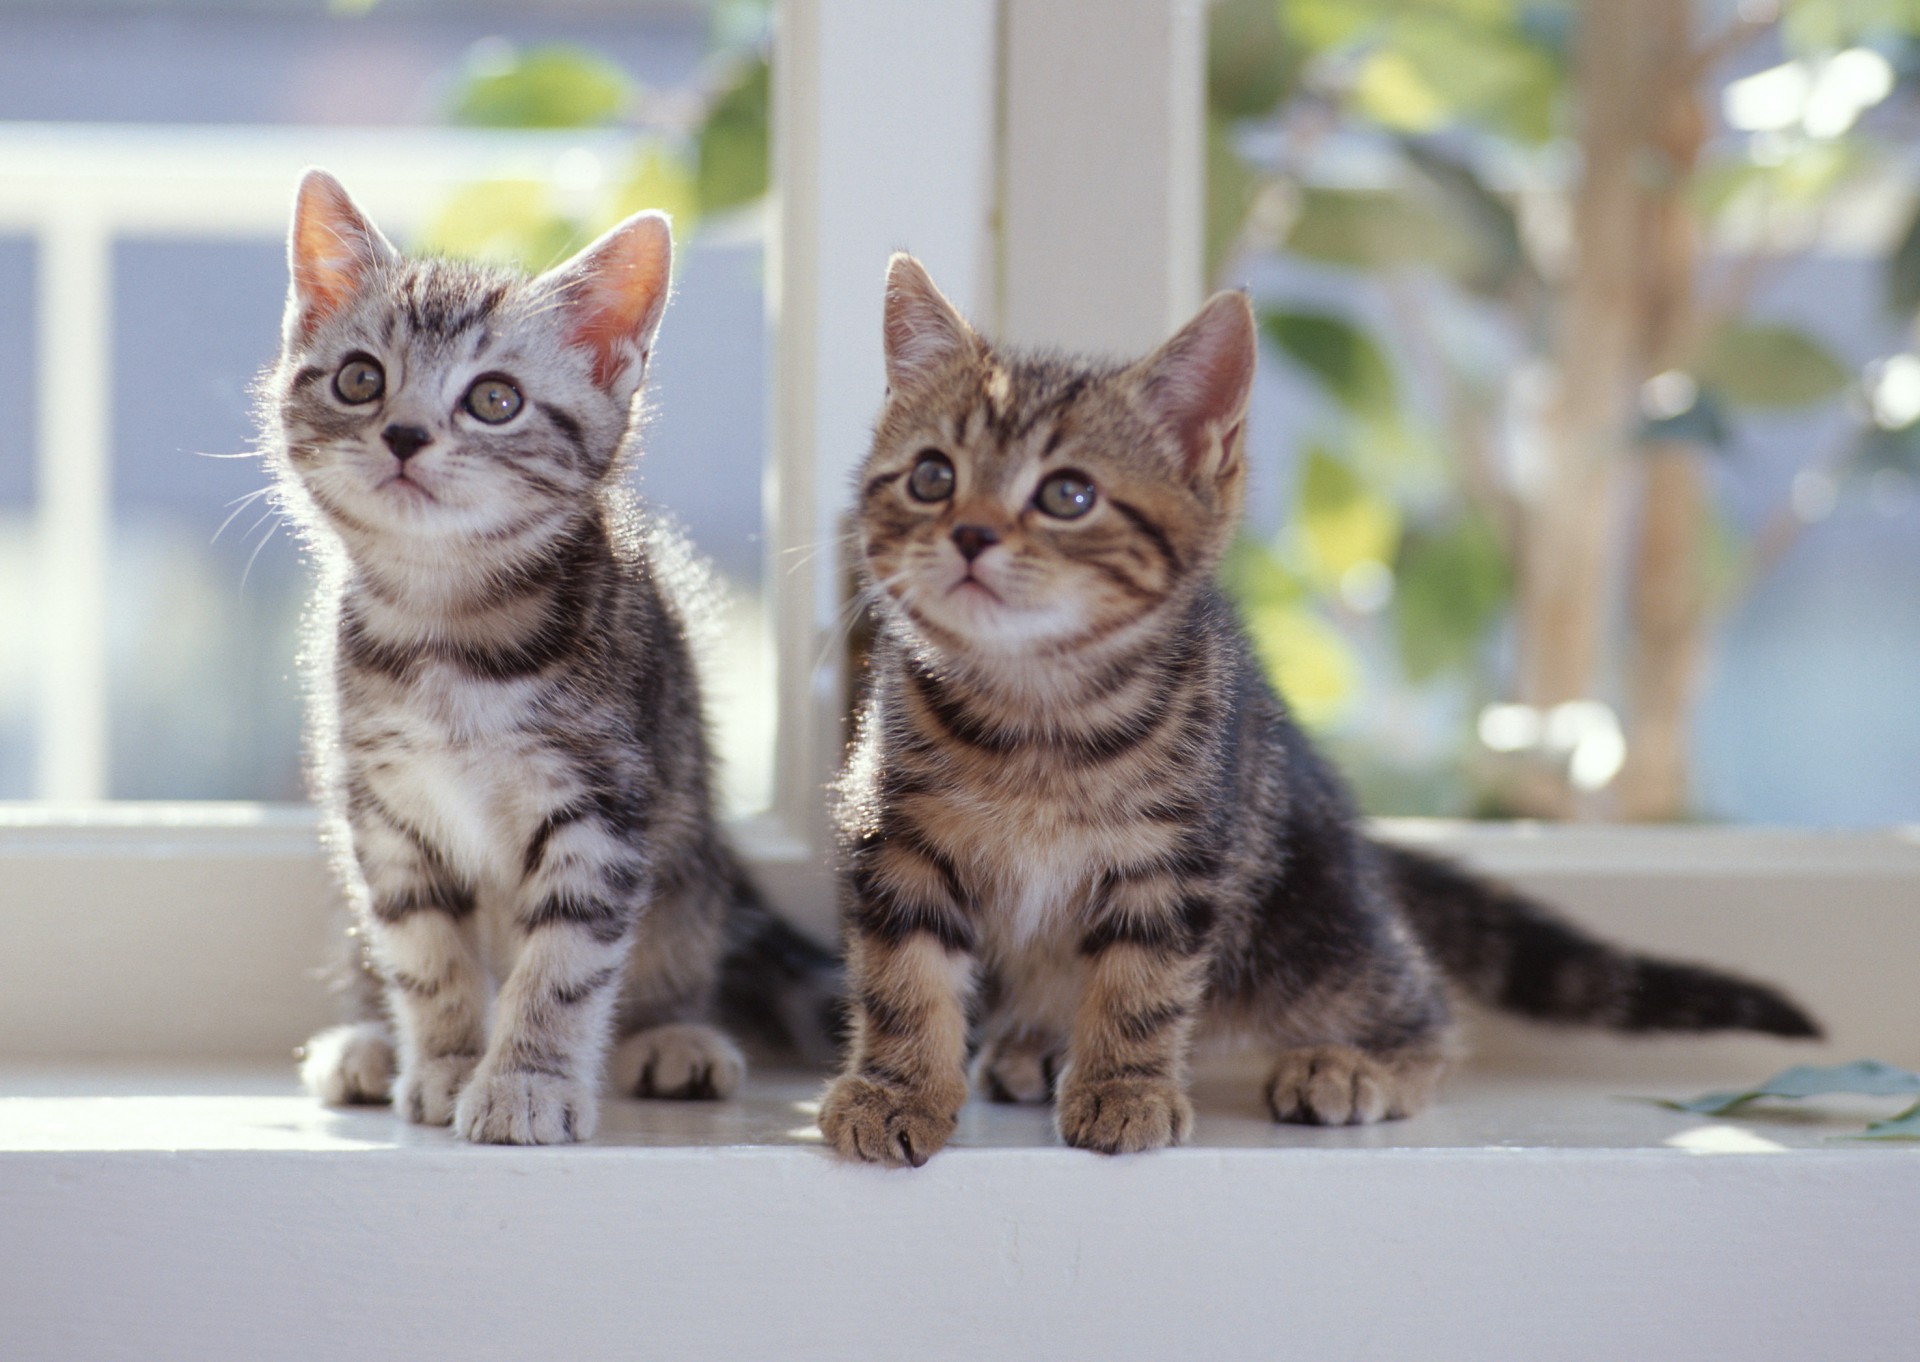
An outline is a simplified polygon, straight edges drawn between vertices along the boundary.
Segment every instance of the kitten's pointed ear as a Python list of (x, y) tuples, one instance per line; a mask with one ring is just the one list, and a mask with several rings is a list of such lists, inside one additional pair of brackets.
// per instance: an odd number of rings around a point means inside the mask
[(653, 343), (669, 294), (672, 252), (671, 223), (664, 213), (649, 210), (624, 220), (572, 258), (542, 277), (539, 285), (556, 293), (570, 343), (591, 353), (594, 382), (623, 402), (630, 400), (644, 378)]
[(1246, 295), (1238, 292), (1221, 292), (1210, 299), (1193, 319), (1136, 368), (1145, 402), (1159, 422), (1176, 438), (1182, 455), (1182, 471), (1198, 481), (1214, 481), (1238, 470), (1244, 423), (1256, 364), (1257, 335), (1253, 313)]
[(888, 387), (896, 391), (917, 386), (950, 364), (977, 355), (982, 344), (976, 333), (931, 279), (924, 267), (910, 255), (896, 252), (889, 260), (883, 330)]
[(339, 182), (323, 170), (307, 170), (299, 185), (289, 243), (291, 285), (286, 320), (288, 340), (305, 339), (320, 322), (337, 311), (357, 293), (371, 270), (398, 258), (390, 244), (357, 207)]

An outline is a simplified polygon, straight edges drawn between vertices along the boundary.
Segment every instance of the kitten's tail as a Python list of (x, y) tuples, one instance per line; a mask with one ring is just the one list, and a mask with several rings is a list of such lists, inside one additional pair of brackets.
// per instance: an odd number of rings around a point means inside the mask
[(1778, 989), (1709, 968), (1634, 955), (1599, 941), (1513, 890), (1478, 878), (1446, 861), (1400, 847), (1380, 847), (1408, 922), (1448, 976), (1472, 998), (1501, 1010), (1541, 1021), (1592, 1025), (1623, 1032), (1700, 1032), (1742, 1030), (1793, 1038), (1819, 1038), (1820, 1024)]
[(837, 1058), (839, 1041), (845, 1026), (844, 977), (839, 958), (781, 919), (766, 903), (743, 870), (729, 857), (730, 905), (728, 915), (729, 947), (720, 972), (719, 1007), (723, 1020), (738, 1033), (763, 1042), (779, 1055), (813, 1065), (829, 1065)]

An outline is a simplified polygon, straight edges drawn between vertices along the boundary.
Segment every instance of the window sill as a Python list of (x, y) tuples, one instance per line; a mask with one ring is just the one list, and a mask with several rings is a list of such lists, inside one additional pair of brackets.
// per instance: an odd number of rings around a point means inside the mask
[[(218, 804), (0, 805), (0, 1020), (0, 1060), (62, 1057), (277, 1058), (334, 1017), (314, 968), (334, 958), (339, 919), (311, 808)], [(1920, 995), (1912, 987), (1912, 962), (1920, 959), (1920, 829), (1835, 833), (1704, 827), (1579, 827), (1388, 820), (1380, 829), (1514, 880), (1609, 938), (1644, 950), (1714, 963), (1789, 986), (1827, 1025), (1831, 1043), (1819, 1048), (1734, 1038), (1645, 1047), (1580, 1033), (1488, 1023), (1475, 1028), (1475, 1053), (1485, 1067), (1623, 1082), (1754, 1079), (1788, 1063), (1873, 1057), (1920, 1068)], [(832, 933), (832, 886), (812, 852), (771, 820), (741, 821), (734, 835), (775, 902), (825, 939)]]
[(811, 1125), (817, 1077), (769, 1074), (723, 1105), (610, 1103), (597, 1141), (576, 1149), (479, 1149), (396, 1123), (389, 1111), (326, 1112), (296, 1093), (289, 1068), (13, 1066), (0, 1073), (0, 1244), (10, 1265), (0, 1324), (11, 1357), (346, 1356), (407, 1350), (427, 1356), (861, 1357), (914, 1341), (913, 1356), (1593, 1357), (1669, 1356), (1681, 1336), (1704, 1356), (1901, 1355), (1920, 1214), (1919, 1149), (1834, 1141), (1859, 1122), (1727, 1123), (1624, 1100), (1607, 1084), (1466, 1076), (1417, 1119), (1354, 1131), (1274, 1127), (1244, 1076), (1211, 1076), (1195, 1090), (1201, 1115), (1192, 1145), (1153, 1155), (1110, 1160), (1058, 1147), (1044, 1112), (970, 1104), (953, 1148), (913, 1173), (845, 1166), (819, 1147)]

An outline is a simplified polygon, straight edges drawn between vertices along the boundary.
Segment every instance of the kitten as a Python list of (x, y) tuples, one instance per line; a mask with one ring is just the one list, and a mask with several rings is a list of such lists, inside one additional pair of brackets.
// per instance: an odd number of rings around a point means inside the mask
[(698, 689), (682, 615), (679, 552), (648, 523), (623, 486), (634, 407), (668, 291), (671, 234), (662, 214), (632, 216), (562, 266), (531, 280), (474, 264), (400, 258), (330, 176), (313, 170), (300, 186), (290, 239), (291, 287), (280, 359), (261, 383), (267, 443), (282, 498), (305, 529), (321, 578), (308, 660), (316, 793), (364, 950), (352, 984), (358, 1020), (311, 1041), (301, 1070), (308, 1088), (331, 1103), (392, 1099), (410, 1122), (448, 1125), (470, 1141), (545, 1144), (591, 1137), (608, 1045), (614, 1087), (644, 1097), (726, 1097), (743, 1078), (742, 1052), (710, 1019), (718, 992), (765, 1010), (825, 979), (828, 962), (763, 910), (715, 824)]
[(1192, 1124), (1185, 1088), (1190, 1046), (1207, 1035), (1254, 1041), (1278, 1055), (1264, 1095), (1275, 1120), (1344, 1125), (1410, 1115), (1428, 1103), (1455, 1047), (1447, 985), (1524, 1015), (1630, 1031), (1748, 1029), (1786, 1036), (1816, 1036), (1816, 1024), (1776, 991), (1702, 969), (1633, 957), (1591, 939), (1530, 902), (1431, 858), (1369, 841), (1335, 772), (1310, 746), (1260, 672), (1213, 573), (1238, 517), (1244, 481), (1243, 424), (1257, 345), (1245, 297), (1222, 293), (1152, 356), (1125, 367), (998, 350), (978, 337), (912, 258), (895, 256), (888, 281), (884, 335), (889, 391), (858, 491), (858, 539), (881, 617), (870, 683), (839, 797), (853, 1037), (843, 1073), (826, 1092), (819, 1123), (832, 1146), (861, 1160), (919, 1165), (948, 1141), (968, 1088), (969, 1008), (983, 994), (974, 1079), (1001, 1100), (1055, 1101), (1057, 1128), (1067, 1144), (1112, 1153), (1179, 1143)]

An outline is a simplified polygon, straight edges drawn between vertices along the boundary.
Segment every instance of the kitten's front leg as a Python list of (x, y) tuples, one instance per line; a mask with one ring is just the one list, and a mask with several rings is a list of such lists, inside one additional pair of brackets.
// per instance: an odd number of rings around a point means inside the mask
[(827, 1141), (843, 1155), (870, 1162), (921, 1166), (950, 1139), (966, 1094), (967, 1002), (974, 984), (973, 932), (955, 895), (952, 866), (936, 853), (901, 840), (862, 847), (851, 875), (852, 906), (847, 968), (854, 1037), (843, 1073), (827, 1088), (818, 1120)]
[(551, 816), (528, 852), (529, 869), (519, 893), (515, 927), (523, 935), (517, 959), (499, 994), (492, 1042), (459, 1101), (454, 1128), (464, 1138), (481, 1143), (551, 1144), (589, 1139), (597, 1125), (599, 1078), (635, 924), (646, 899), (649, 875), (635, 834), (565, 808)]
[(443, 1126), (453, 1119), (455, 1101), (484, 1049), (488, 980), (473, 938), (474, 893), (421, 838), (382, 818), (370, 814), (354, 823), (354, 850), (364, 883), (371, 941), (395, 1025), (399, 1052), (393, 1104), (408, 1121)]
[(1212, 905), (1203, 897), (1181, 894), (1178, 884), (1148, 882), (1117, 885), (1100, 904), (1080, 950), (1090, 958), (1089, 976), (1075, 1020), (1068, 1067), (1060, 1081), (1056, 1110), (1056, 1126), (1067, 1144), (1106, 1153), (1138, 1152), (1183, 1142), (1191, 1131), (1192, 1111), (1185, 1090), (1190, 1036), (1204, 990), (1205, 964), (1202, 948)]

